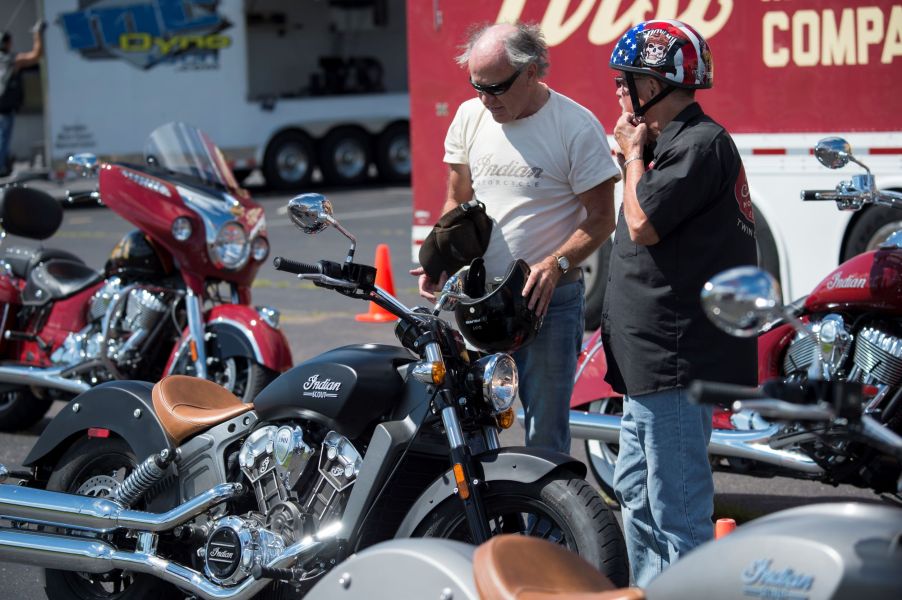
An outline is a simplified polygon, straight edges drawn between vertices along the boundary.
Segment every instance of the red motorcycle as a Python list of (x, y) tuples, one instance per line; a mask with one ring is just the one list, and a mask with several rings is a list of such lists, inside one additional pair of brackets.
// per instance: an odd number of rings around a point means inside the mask
[[(759, 382), (777, 379), (803, 384), (812, 377), (829, 381), (848, 381), (864, 383), (864, 411), (892, 431), (902, 434), (902, 232), (894, 233), (874, 251), (865, 252), (840, 265), (809, 294), (789, 306), (795, 324), (786, 319), (769, 324), (758, 338)], [(715, 411), (709, 453), (713, 468), (763, 476), (779, 474), (837, 484), (850, 484), (880, 492), (896, 493), (899, 463), (865, 445), (850, 442), (841, 419), (822, 427), (801, 430), (794, 426), (769, 422), (758, 412), (746, 410), (735, 413), (725, 408)], [(613, 475), (618, 449), (622, 400), (604, 380), (606, 364), (599, 330), (585, 344), (579, 360), (571, 406), (571, 435), (584, 440), (589, 465), (608, 501), (613, 502)], [(902, 209), (902, 193), (878, 190), (873, 175), (867, 172), (838, 185), (834, 191), (802, 191), (803, 200), (835, 201), (840, 210), (858, 210), (868, 202)], [(859, 164), (845, 139), (829, 138), (818, 143), (814, 154), (827, 168), (839, 168), (851, 161)]]
[[(0, 278), (0, 332), (0, 431), (25, 429), (43, 417), (53, 399), (68, 399), (104, 381), (123, 379), (157, 380), (171, 373), (195, 375), (215, 381), (247, 402), (292, 362), (288, 342), (278, 327), (279, 313), (272, 308), (251, 306), (251, 283), (269, 251), (264, 210), (238, 185), (217, 146), (203, 132), (179, 122), (156, 128), (145, 144), (145, 164), (99, 163), (93, 154), (73, 155), (68, 164), (78, 173), (99, 176), (99, 192), (88, 193), (139, 228), (125, 235), (114, 248), (102, 272), (95, 271), (69, 251), (49, 248), (8, 247), (3, 250)], [(0, 189), (0, 221), (5, 232), (40, 241), (54, 235), (62, 220), (62, 208), (51, 196), (22, 186)]]

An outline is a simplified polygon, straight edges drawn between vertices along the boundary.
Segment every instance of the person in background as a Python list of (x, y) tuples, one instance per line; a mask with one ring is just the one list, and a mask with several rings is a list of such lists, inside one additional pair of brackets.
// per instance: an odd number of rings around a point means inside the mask
[[(570, 452), (569, 403), (584, 325), (584, 283), (579, 265), (609, 237), (614, 225), (613, 187), (621, 175), (607, 143), (604, 129), (590, 111), (541, 82), (548, 69), (547, 47), (538, 25), (496, 24), (479, 28), (470, 37), (457, 63), (468, 68), (469, 82), (478, 96), (461, 104), (446, 134), (444, 161), (449, 164), (449, 186), (443, 214), (476, 197), (483, 203), (494, 224), (485, 257), (486, 282), (502, 278), (513, 260), (524, 259), (532, 269), (523, 291), (529, 306), (544, 322), (534, 342), (514, 353), (520, 377), (520, 397), (526, 413), (526, 444), (566, 452)], [(437, 284), (418, 268), (410, 273), (419, 276), (420, 295), (433, 301)]]
[(39, 61), (43, 53), (43, 33), (46, 26), (46, 22), (40, 21), (32, 28), (33, 39), (31, 51), (21, 53), (12, 53), (12, 35), (8, 32), (0, 32), (0, 177), (6, 177), (12, 172), (12, 166), (9, 151), (16, 111), (20, 108), (22, 100), (22, 92), (20, 74), (22, 70), (35, 64)]
[(617, 43), (610, 60), (622, 113), (614, 129), (624, 172), (624, 196), (617, 224), (602, 317), (603, 342), (608, 366), (606, 380), (625, 397), (614, 486), (622, 511), (625, 537), (634, 583), (642, 587), (685, 553), (713, 537), (713, 479), (706, 451), (712, 428), (712, 408), (688, 403), (686, 389), (694, 378), (756, 386), (756, 340), (734, 338), (716, 329), (703, 314), (698, 294), (709, 277), (734, 266), (757, 264), (752, 207), (742, 161), (728, 132), (705, 114), (695, 99), (695, 90), (713, 87), (712, 56), (704, 39), (692, 27), (677, 21), (649, 21), (633, 27)]

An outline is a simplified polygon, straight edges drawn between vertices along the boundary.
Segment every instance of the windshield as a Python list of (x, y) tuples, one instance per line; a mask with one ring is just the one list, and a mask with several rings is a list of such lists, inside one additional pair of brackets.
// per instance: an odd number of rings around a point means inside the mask
[(147, 163), (174, 173), (194, 178), (205, 184), (237, 191), (238, 185), (220, 150), (206, 134), (194, 127), (178, 122), (161, 125), (151, 133), (145, 145), (144, 155)]

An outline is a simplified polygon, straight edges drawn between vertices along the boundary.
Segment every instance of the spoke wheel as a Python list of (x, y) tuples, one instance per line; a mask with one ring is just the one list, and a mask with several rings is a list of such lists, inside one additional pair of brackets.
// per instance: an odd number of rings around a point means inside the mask
[[(136, 460), (129, 446), (119, 438), (100, 439), (82, 438), (70, 447), (60, 460), (48, 481), (46, 489), (100, 498), (108, 497), (112, 492), (136, 466)], [(115, 570), (105, 573), (83, 573), (45, 569), (46, 596), (51, 600), (148, 600), (167, 597), (165, 591), (173, 591), (167, 584), (151, 576), (119, 570)], [(87, 534), (119, 547), (131, 547), (124, 534), (119, 532), (113, 534), (95, 535)], [(134, 507), (139, 510), (144, 506), (140, 503)]]

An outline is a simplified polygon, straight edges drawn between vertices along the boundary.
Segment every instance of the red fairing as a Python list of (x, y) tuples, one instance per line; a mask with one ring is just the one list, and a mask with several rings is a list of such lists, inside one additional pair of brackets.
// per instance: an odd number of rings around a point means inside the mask
[(807, 298), (804, 309), (808, 312), (816, 312), (841, 308), (845, 306), (855, 306), (857, 310), (898, 311), (902, 308), (902, 250), (893, 248), (863, 253), (842, 264), (822, 281)]
[(15, 281), (8, 277), (0, 277), (0, 303), (16, 304), (20, 304), (20, 296), (21, 290), (24, 285), (24, 280), (17, 280)]
[(607, 370), (606, 357), (601, 344), (601, 331), (599, 328), (583, 346), (583, 349), (578, 358), (577, 367), (578, 378), (575, 383), (570, 404), (571, 408), (581, 407), (601, 398), (620, 397), (604, 379)]
[(758, 347), (758, 383), (780, 376), (782, 372), (782, 360), (786, 350), (795, 335), (795, 331), (791, 325), (783, 324), (757, 337)]
[[(116, 164), (104, 164), (100, 170), (99, 181), (104, 204), (147, 234), (155, 243), (171, 254), (183, 275), (190, 272), (190, 280), (186, 276), (186, 283), (197, 293), (202, 293), (205, 279), (216, 279), (235, 283), (240, 286), (250, 286), (259, 268), (262, 263), (249, 258), (245, 266), (236, 271), (229, 271), (213, 263), (207, 249), (206, 230), (198, 214), (185, 205), (174, 185), (168, 181), (154, 177), (145, 171), (130, 168), (126, 165)], [(241, 224), (250, 237), (251, 232), (266, 237), (263, 209), (243, 190), (238, 189), (232, 196), (239, 204), (231, 211), (235, 221)], [(178, 217), (186, 217), (191, 221), (193, 233), (187, 241), (179, 242), (174, 239), (171, 232), (172, 222)], [(161, 186), (168, 190), (169, 195), (144, 187), (124, 173), (136, 174)]]
[[(293, 366), (291, 352), (287, 339), (281, 330), (272, 328), (261, 319), (257, 311), (250, 306), (229, 304), (215, 306), (205, 314), (205, 325), (219, 323), (235, 325), (240, 329), (250, 334), (260, 355), (263, 365), (272, 370), (279, 372), (285, 371)], [(168, 373), (173, 362), (181, 346), (181, 342), (175, 346), (165, 368), (164, 373)], [(189, 336), (187, 328), (182, 335), (183, 340)]]

